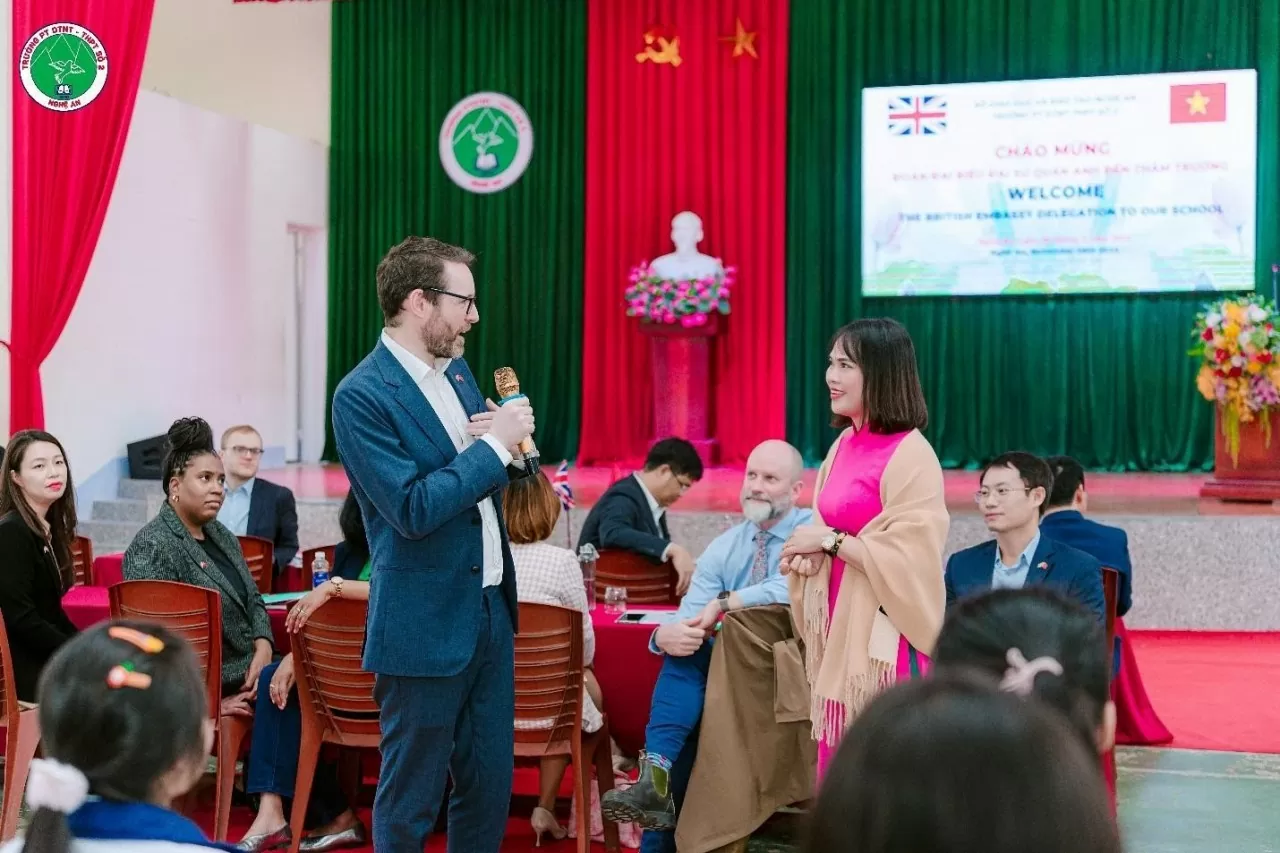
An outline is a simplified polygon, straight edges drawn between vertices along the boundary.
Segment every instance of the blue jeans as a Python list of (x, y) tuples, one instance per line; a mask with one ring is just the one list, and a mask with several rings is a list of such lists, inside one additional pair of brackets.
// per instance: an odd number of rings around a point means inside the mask
[[(693, 655), (682, 657), (666, 656), (654, 689), (649, 722), (646, 728), (645, 752), (661, 756), (671, 762), (670, 787), (677, 815), (682, 807), (697, 751), (698, 731), (702, 714), (713, 643), (709, 639)], [(675, 853), (674, 832), (645, 830), (642, 838), (641, 853)]]
[[(276, 794), (287, 800), (292, 799), (295, 788), (301, 739), (301, 713), (296, 689), (292, 690), (285, 708), (281, 711), (269, 698), (269, 684), (280, 664), (276, 662), (264, 668), (259, 678), (252, 737), (246, 780), (246, 791), (251, 794)], [(331, 822), (348, 809), (349, 805), (340, 787), (336, 766), (322, 759), (317, 765), (308, 806), (306, 825), (311, 829)], [(286, 817), (290, 806), (286, 803)]]

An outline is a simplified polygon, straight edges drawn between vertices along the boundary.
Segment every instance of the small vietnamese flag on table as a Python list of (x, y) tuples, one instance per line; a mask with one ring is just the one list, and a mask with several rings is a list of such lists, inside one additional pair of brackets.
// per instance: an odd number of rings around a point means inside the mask
[(1170, 123), (1189, 123), (1222, 122), (1226, 120), (1226, 109), (1227, 87), (1226, 83), (1171, 85), (1170, 90)]

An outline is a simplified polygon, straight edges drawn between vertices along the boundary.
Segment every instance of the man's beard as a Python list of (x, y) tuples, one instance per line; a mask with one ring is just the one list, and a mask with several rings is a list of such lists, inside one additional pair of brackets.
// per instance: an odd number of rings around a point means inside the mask
[(745, 495), (741, 499), (742, 510), (745, 517), (750, 521), (757, 524), (762, 524), (780, 517), (790, 508), (789, 501), (780, 500), (776, 503), (764, 498), (756, 498)]
[(460, 357), (463, 353), (464, 347), (464, 341), (460, 334), (451, 330), (443, 322), (431, 323), (423, 327), (421, 335), (424, 348), (432, 357), (440, 359), (448, 359)]

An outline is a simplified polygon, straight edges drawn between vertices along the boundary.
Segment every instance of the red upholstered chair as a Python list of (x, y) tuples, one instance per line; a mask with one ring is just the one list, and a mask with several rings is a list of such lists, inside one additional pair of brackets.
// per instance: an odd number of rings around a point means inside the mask
[(259, 537), (249, 536), (239, 536), (238, 538), (242, 551), (250, 572), (260, 593), (265, 594), (272, 593), (274, 576), (274, 544), (270, 541)]
[(2, 619), (0, 621), (0, 714), (0, 723), (6, 731), (3, 800), (0, 806), (0, 841), (8, 841), (14, 837), (18, 829), (20, 810), (30, 765), (41, 739), (37, 706), (19, 702), (9, 643)]
[(603, 600), (607, 587), (624, 587), (627, 591), (627, 604), (679, 604), (679, 598), (675, 591), (679, 576), (669, 563), (656, 564), (644, 556), (625, 551), (605, 549), (600, 551), (595, 568), (595, 592), (597, 601)]
[[(579, 853), (587, 853), (590, 846), (591, 770), (594, 765), (600, 796), (613, 788), (613, 772), (607, 716), (600, 730), (591, 734), (582, 732), (583, 699), (585, 695), (583, 649), (583, 614), (578, 610), (543, 604), (520, 603), (519, 612), (520, 631), (515, 640), (515, 753), (517, 760), (567, 754), (574, 768), (574, 800), (578, 819), (577, 846)], [(619, 849), (618, 826), (607, 819), (604, 823), (606, 846), (610, 851)]]
[(316, 766), (324, 743), (363, 749), (378, 749), (380, 740), (378, 707), (373, 698), (374, 675), (363, 670), (361, 662), (368, 602), (346, 599), (333, 599), (314, 612), (300, 632), (290, 635), (297, 689), (302, 715), (302, 736), (290, 823), (293, 840), (290, 853), (297, 853), (303, 836), (306, 813)]
[(168, 581), (140, 580), (128, 581), (110, 587), (108, 591), (111, 617), (159, 624), (180, 636), (193, 648), (205, 674), (209, 713), (217, 726), (213, 753), (217, 758), (214, 840), (225, 841), (227, 836), (236, 763), (252, 724), (251, 718), (224, 716), (220, 714), (222, 679), (221, 670), (222, 632), (220, 595), (216, 590)]

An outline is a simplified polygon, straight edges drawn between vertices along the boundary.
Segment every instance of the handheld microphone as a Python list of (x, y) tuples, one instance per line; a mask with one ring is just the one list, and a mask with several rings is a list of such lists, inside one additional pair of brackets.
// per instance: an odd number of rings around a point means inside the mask
[[(519, 382), (515, 372), (511, 367), (502, 367), (494, 371), (495, 384), (500, 399), (498, 404), (501, 406), (514, 399), (525, 398), (525, 395), (521, 394)], [(531, 437), (526, 437), (520, 443), (518, 448), (529, 474), (536, 474), (539, 470), (539, 454)]]

